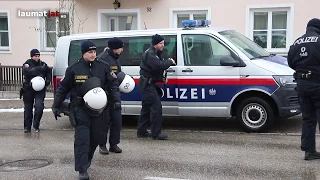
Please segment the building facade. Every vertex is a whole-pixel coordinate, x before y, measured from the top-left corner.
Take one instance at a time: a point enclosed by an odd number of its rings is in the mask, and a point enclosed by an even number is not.
[[[275,54],[286,55],[290,46],[296,38],[305,32],[307,22],[312,18],[316,17],[320,18],[318,8],[320,5],[320,1],[316,0],[310,0],[306,3],[300,0],[252,0],[236,1],[232,0],[218,1],[199,0],[195,1],[149,0],[93,0],[89,1],[85,0],[60,0],[58,1],[1,1],[0,16],[0,63],[3,65],[9,65],[20,66],[24,61],[30,57],[30,50],[36,48],[40,50],[41,54],[41,58],[51,66],[53,65],[54,51],[59,37],[71,34],[123,30],[134,30],[168,28],[181,28],[181,20],[190,19],[206,19],[211,20],[211,26],[231,28],[245,35],[270,52]],[[51,12],[58,12],[58,15],[44,16],[40,11]]]

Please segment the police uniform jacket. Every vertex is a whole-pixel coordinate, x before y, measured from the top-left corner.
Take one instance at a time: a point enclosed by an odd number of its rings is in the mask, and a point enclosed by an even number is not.
[[[141,59],[140,68],[140,75],[141,75],[147,78],[151,78],[154,82],[163,82],[165,77],[163,75],[165,70],[167,69],[173,64],[172,61],[167,59],[167,60],[162,59],[161,55],[161,51],[156,50],[153,46],[152,46],[144,52]]]
[[[288,54],[288,65],[293,69],[297,71],[295,72],[307,73],[311,70],[312,74],[316,74],[320,75],[320,29],[313,27],[308,27],[306,33],[295,41],[293,45],[291,46],[290,47]]]
[[[108,63],[110,66],[112,70],[116,75],[120,72],[121,72],[121,66],[119,60],[118,62],[119,57],[120,56],[116,54],[112,51],[114,50],[109,49],[103,52],[98,56],[99,58],[100,59]]]
[[[46,63],[40,60],[37,62],[32,59],[28,59],[23,65],[22,70],[23,68],[24,81],[23,85],[25,86],[23,87],[30,87],[30,83],[31,79],[37,76],[41,76],[46,82],[46,86],[50,84],[52,77],[52,72],[50,68],[48,67]]]
[[[121,103],[120,97],[120,93],[119,91],[117,78],[115,74],[111,71],[110,67],[106,62],[96,59],[95,61],[91,62],[86,61],[82,58],[70,66],[66,70],[65,76],[60,83],[60,87],[57,90],[54,101],[53,107],[59,108],[67,95],[70,91],[70,98],[71,104],[75,103],[76,104],[78,103],[76,99],[82,98],[86,92],[82,92],[82,84],[88,79],[92,77],[96,77],[100,79],[103,86],[104,87],[100,87],[105,90],[107,94],[109,99],[114,103]]]

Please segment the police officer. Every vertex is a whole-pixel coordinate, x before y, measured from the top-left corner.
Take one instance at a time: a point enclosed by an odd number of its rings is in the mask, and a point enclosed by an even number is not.
[[[120,142],[120,133],[122,124],[122,120],[121,109],[116,109],[109,104],[106,109],[106,112],[104,112],[104,122],[106,123],[105,132],[105,137],[99,146],[99,152],[102,154],[109,154],[109,152],[122,153],[122,149],[117,146]],[[121,66],[119,61],[118,60],[120,55],[123,50],[123,42],[121,39],[117,38],[113,38],[108,41],[108,48],[105,49],[105,51],[98,55],[98,58],[108,63],[110,66],[112,70],[116,75],[120,72],[121,72]],[[109,151],[108,150],[106,146],[109,126],[110,126],[109,147]]]
[[[103,61],[96,59],[96,45],[91,41],[87,40],[81,43],[82,58],[67,68],[64,79],[60,82],[60,86],[57,90],[52,107],[52,110],[55,118],[60,117],[60,107],[66,96],[70,91],[70,102],[71,100],[70,117],[74,117],[75,125],[75,138],[74,143],[75,165],[75,171],[79,171],[79,179],[90,179],[87,170],[90,166],[96,148],[101,141],[102,133],[102,125],[103,119],[102,112],[107,104],[107,97],[102,96],[100,97],[96,95],[105,95],[106,93],[101,94],[101,90],[106,91],[112,102],[109,102],[116,108],[121,108],[120,94],[116,75],[111,70],[110,66]],[[91,79],[93,79],[100,79],[97,81]]]
[[[161,131],[162,125],[162,106],[161,102],[162,92],[160,88],[156,84],[156,82],[162,82],[167,83],[167,79],[164,75],[164,71],[170,67],[171,65],[175,65],[175,61],[171,58],[164,60],[161,55],[162,51],[164,47],[164,38],[158,34],[152,35],[152,46],[144,52],[141,59],[140,68],[140,73],[139,86],[142,93],[142,107],[140,117],[138,122],[137,131],[137,137],[148,137],[152,136],[153,139],[158,140],[165,140],[169,137]],[[151,134],[146,130],[151,124]]]
[[[301,150],[305,152],[305,160],[320,159],[320,153],[316,151],[315,143],[315,137],[317,122],[319,120],[320,106],[320,19],[313,18],[309,21],[307,25],[306,33],[297,39],[290,48],[288,54],[288,63],[291,68],[295,71],[294,76],[297,82],[297,88],[302,115],[303,122],[302,127],[301,146]]]
[[[32,49],[30,52],[31,59],[29,59],[24,63],[22,68],[23,70],[24,79],[23,86],[20,91],[20,100],[23,95],[24,109],[24,132],[26,133],[31,132],[31,127],[32,123],[34,128],[36,132],[39,132],[40,121],[42,117],[43,113],[44,105],[44,99],[46,95],[46,88],[50,83],[52,78],[52,74],[51,70],[46,63],[40,60],[40,52],[36,49]],[[33,115],[33,106],[35,108],[35,112]]]

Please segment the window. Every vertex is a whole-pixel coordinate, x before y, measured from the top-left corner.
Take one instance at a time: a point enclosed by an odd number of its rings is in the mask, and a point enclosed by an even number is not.
[[[124,16],[108,17],[108,26],[107,30],[110,31],[115,31],[132,30],[137,30],[137,16],[131,15],[127,15],[129,16]]]
[[[151,46],[151,36],[140,36],[138,37],[125,37],[121,38],[124,43],[124,48],[122,53],[119,59],[121,66],[139,66],[140,64],[142,54]],[[165,46],[161,56],[165,59],[171,57],[176,60],[177,54],[177,39],[175,35],[163,35],[165,42]],[[69,52],[69,65],[75,62],[82,57],[80,45],[82,40],[76,40],[71,42]],[[109,38],[103,38],[99,39],[90,39],[95,43],[97,47],[97,57],[104,50],[107,45]]]
[[[59,37],[63,36],[70,35],[70,23],[69,14],[67,13],[61,13],[59,17],[53,18],[53,17],[41,19],[41,33],[41,49],[45,51],[54,51],[55,48]]]
[[[222,31],[218,33],[220,34],[229,40],[241,50],[248,58],[253,59],[259,57],[265,57],[270,55],[271,54],[264,49],[259,46],[251,40],[249,39],[245,36],[233,30],[225,30],[227,31]]]
[[[184,20],[202,20],[209,19],[210,21],[209,10],[173,10],[173,18],[172,27],[177,28],[181,28],[181,22]]]
[[[233,56],[233,55],[230,50],[223,45],[218,41],[212,37],[207,35],[202,35],[196,34],[198,35],[182,35],[183,51],[184,55],[185,65],[194,66],[220,66],[220,59],[224,56]]]
[[[288,41],[291,29],[293,29],[289,27],[290,17],[290,8],[283,8],[261,9],[257,9],[253,8],[255,9],[250,9],[250,35],[251,39],[263,48],[268,49],[287,49],[289,45]]]
[[[6,12],[0,12],[0,50],[9,50],[9,30],[8,13]]]

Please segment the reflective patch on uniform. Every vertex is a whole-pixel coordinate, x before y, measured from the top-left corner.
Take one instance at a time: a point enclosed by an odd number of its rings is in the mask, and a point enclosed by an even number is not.
[[[27,68],[30,66],[28,64],[24,64],[24,67]]]
[[[75,76],[75,79],[78,80],[84,80],[88,79],[88,76],[86,75],[79,75]]]
[[[119,68],[116,66],[111,66],[112,71],[113,70],[117,70]]]
[[[75,82],[78,83],[84,83],[88,78],[88,76],[86,75],[79,75],[75,76]]]
[[[112,71],[109,73],[111,74],[113,78],[117,78],[116,74]]]

